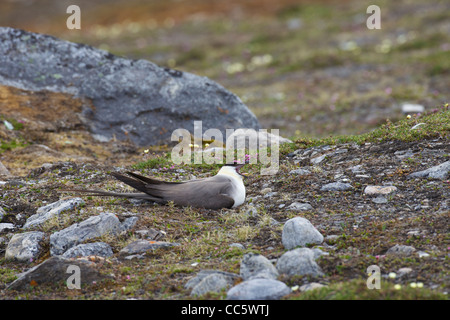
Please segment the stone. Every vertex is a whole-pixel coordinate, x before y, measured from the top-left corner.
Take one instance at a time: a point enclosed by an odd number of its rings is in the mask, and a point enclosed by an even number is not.
[[[324,238],[324,239],[326,243],[331,244],[335,244],[341,236],[337,235],[329,235]]]
[[[164,231],[158,230],[151,228],[148,229],[140,230],[135,231],[134,233],[143,239],[154,240],[160,240],[166,236],[166,234]]]
[[[234,248],[240,249],[241,250],[245,250],[245,249],[244,245],[243,245],[239,243],[233,243],[229,245],[229,247]]]
[[[253,279],[242,282],[228,290],[227,295],[227,300],[276,300],[280,299],[291,292],[291,289],[284,283],[280,281],[272,279]]]
[[[288,173],[291,174],[293,174],[301,176],[311,174],[311,171],[310,171],[306,169],[299,168],[297,169],[292,170]]]
[[[296,211],[308,211],[313,209],[313,208],[309,203],[305,203],[293,202],[288,208],[288,209]]]
[[[122,255],[126,255],[141,254],[151,250],[153,250],[165,248],[169,248],[181,245],[178,243],[174,243],[161,241],[143,240],[137,240],[127,245],[127,246],[120,250],[119,254]]]
[[[14,290],[21,290],[28,289],[32,286],[51,285],[63,284],[74,273],[70,271],[69,266],[76,266],[80,268],[80,280],[81,284],[88,284],[105,278],[96,269],[93,264],[86,261],[69,259],[59,256],[54,256],[46,260],[40,264],[30,269],[24,273],[20,274],[19,278],[14,281],[7,286],[7,289]]]
[[[412,246],[400,245],[397,244],[389,249],[388,250],[386,253],[388,255],[398,255],[402,256],[403,255],[410,255],[416,251],[417,250],[413,247]]]
[[[366,186],[365,190],[364,188],[364,193],[368,195],[387,195],[393,193],[397,191],[397,187],[393,186]]]
[[[45,235],[43,232],[34,231],[30,232],[19,233],[14,235],[9,242],[5,252],[5,260],[13,260],[21,262],[30,262],[38,257],[42,252],[42,243],[44,239]]]
[[[381,196],[379,196],[377,197],[373,199],[372,198],[372,202],[376,203],[377,204],[384,204],[388,202],[388,201],[385,197]]]
[[[134,227],[139,219],[138,217],[129,217],[122,222],[120,226],[120,231],[122,234],[125,233]]]
[[[201,296],[207,293],[213,292],[214,293],[218,293],[223,290],[229,287],[230,285],[226,278],[222,275],[218,273],[213,273],[203,278],[192,290],[190,294],[192,296]]]
[[[300,248],[292,250],[285,253],[278,259],[276,267],[280,274],[285,274],[289,276],[302,275],[323,276],[323,273],[321,269],[315,261],[315,255],[314,251],[308,248]]]
[[[0,233],[3,232],[7,232],[15,229],[15,228],[14,224],[10,223],[0,223]]]
[[[366,172],[366,171],[363,167],[362,165],[358,165],[350,167],[346,170],[350,170],[353,174],[362,174]]]
[[[277,270],[273,264],[265,257],[259,254],[248,253],[244,255],[244,256],[241,262],[240,271],[240,275],[243,280],[256,279],[254,278],[276,279],[279,275]]]
[[[45,206],[38,208],[35,214],[29,217],[23,227],[24,229],[28,229],[32,227],[36,227],[40,226],[45,222],[53,217],[58,216],[62,211],[72,210],[78,206],[86,204],[83,199],[76,197],[78,198],[63,199]]]
[[[240,276],[236,274],[228,272],[217,270],[202,270],[198,272],[196,276],[190,279],[184,286],[187,289],[191,289],[198,285],[199,283],[207,277],[211,275],[215,274],[219,275],[225,279],[230,286],[236,281],[241,278],[240,277]]]
[[[312,160],[309,161],[313,164],[318,164],[322,162],[327,156],[327,154],[324,155],[320,156],[310,159]]]
[[[5,210],[1,207],[0,208],[0,223],[5,215],[6,217],[6,213]]]
[[[413,271],[411,268],[407,267],[402,267],[404,268],[400,268],[397,272],[399,276],[400,277],[401,277],[410,273]]]
[[[438,179],[443,180],[447,179],[450,169],[450,161],[447,161],[441,164],[422,171],[412,173],[408,175],[408,178],[423,178]]]
[[[121,224],[116,215],[112,213],[102,213],[99,215],[91,217],[79,223],[74,224],[60,231],[53,233],[50,237],[50,244],[51,246],[50,251],[51,255],[61,255],[69,249],[88,240],[106,235],[115,235],[119,233]]]
[[[180,127],[194,134],[194,119],[201,121],[201,134],[209,128],[218,128],[226,138],[226,129],[233,128],[259,129],[260,125],[256,117],[238,97],[207,77],[202,77],[186,72],[161,67],[147,60],[130,60],[87,45],[64,41],[51,36],[28,32],[8,27],[0,27],[0,84],[34,91],[47,90],[66,93],[90,100],[95,108],[85,104],[81,117],[93,135],[104,142],[116,137],[119,140],[129,140],[139,146],[170,144],[172,133]]]
[[[406,114],[410,113],[414,114],[419,113],[423,113],[425,110],[424,106],[418,104],[404,103],[401,107],[402,112]]]
[[[321,244],[323,241],[323,237],[321,233],[310,223],[310,221],[302,217],[296,217],[291,219],[286,222],[283,228],[282,235],[282,241],[283,245],[286,249],[290,250],[298,246],[304,246],[307,244]]]
[[[426,252],[422,251],[417,251],[417,256],[420,258],[426,258],[430,257],[430,254]]]
[[[8,169],[4,166],[2,162],[0,160],[0,176],[4,176],[9,177],[11,176],[11,174]]]
[[[94,256],[109,257],[113,255],[113,251],[109,245],[103,242],[96,242],[94,243],[80,244],[71,248],[64,252],[62,256],[66,258],[73,258],[89,256]]]
[[[333,183],[329,183],[327,184],[322,186],[320,190],[323,191],[344,191],[349,190],[353,188],[350,184],[346,183],[339,182],[335,182]]]
[[[302,292],[311,291],[309,290],[319,289],[325,287],[325,285],[319,283],[313,282],[311,283],[310,283],[300,286],[299,290]]]

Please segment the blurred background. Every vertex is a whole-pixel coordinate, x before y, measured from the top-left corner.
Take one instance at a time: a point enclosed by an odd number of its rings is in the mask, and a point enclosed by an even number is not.
[[[403,117],[402,106],[406,103],[421,105],[425,111],[449,101],[450,75],[450,1],[384,1],[214,0],[102,0],[98,1],[78,0],[1,0],[0,5],[0,25],[48,34],[67,40],[88,44],[128,58],[149,60],[157,64],[211,78],[239,96],[258,118],[265,129],[278,128],[282,136],[293,138],[300,137],[323,137],[331,135],[364,133],[374,128],[389,119],[393,121]],[[367,7],[374,4],[381,8],[381,30],[369,30],[366,25]],[[67,6],[75,4],[81,8],[81,30],[67,30]]]

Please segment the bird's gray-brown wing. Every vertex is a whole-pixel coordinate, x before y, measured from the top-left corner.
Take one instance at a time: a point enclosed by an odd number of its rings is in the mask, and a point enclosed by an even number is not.
[[[138,179],[136,179],[115,173],[114,176],[118,179],[138,190],[145,193],[150,196],[159,200],[158,202],[165,203],[172,201],[177,205],[184,206],[200,207],[212,209],[230,208],[234,205],[234,201],[231,196],[233,187],[230,178],[222,176],[215,176],[210,178],[180,182],[165,182],[145,177],[135,174],[130,174]]]

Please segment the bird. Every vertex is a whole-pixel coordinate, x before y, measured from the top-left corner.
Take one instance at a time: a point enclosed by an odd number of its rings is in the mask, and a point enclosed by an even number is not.
[[[235,208],[245,203],[246,191],[243,179],[244,175],[239,171],[245,164],[238,164],[236,163],[223,165],[216,175],[207,178],[197,179],[181,182],[171,182],[163,181],[147,177],[128,171],[124,174],[117,172],[110,173],[113,177],[141,192],[138,193],[124,193],[84,189],[68,189],[62,191],[72,191],[86,193],[92,196],[107,196],[142,199],[162,204],[167,204],[172,201],[176,206],[201,208],[218,210],[224,208]]]

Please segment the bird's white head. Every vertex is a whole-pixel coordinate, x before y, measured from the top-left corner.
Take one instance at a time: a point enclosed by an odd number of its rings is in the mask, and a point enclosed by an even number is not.
[[[246,164],[231,164],[233,165],[226,164],[228,165],[224,165],[219,171],[218,174],[220,174],[232,176],[239,179],[243,179],[244,175],[240,172],[240,169]]]

